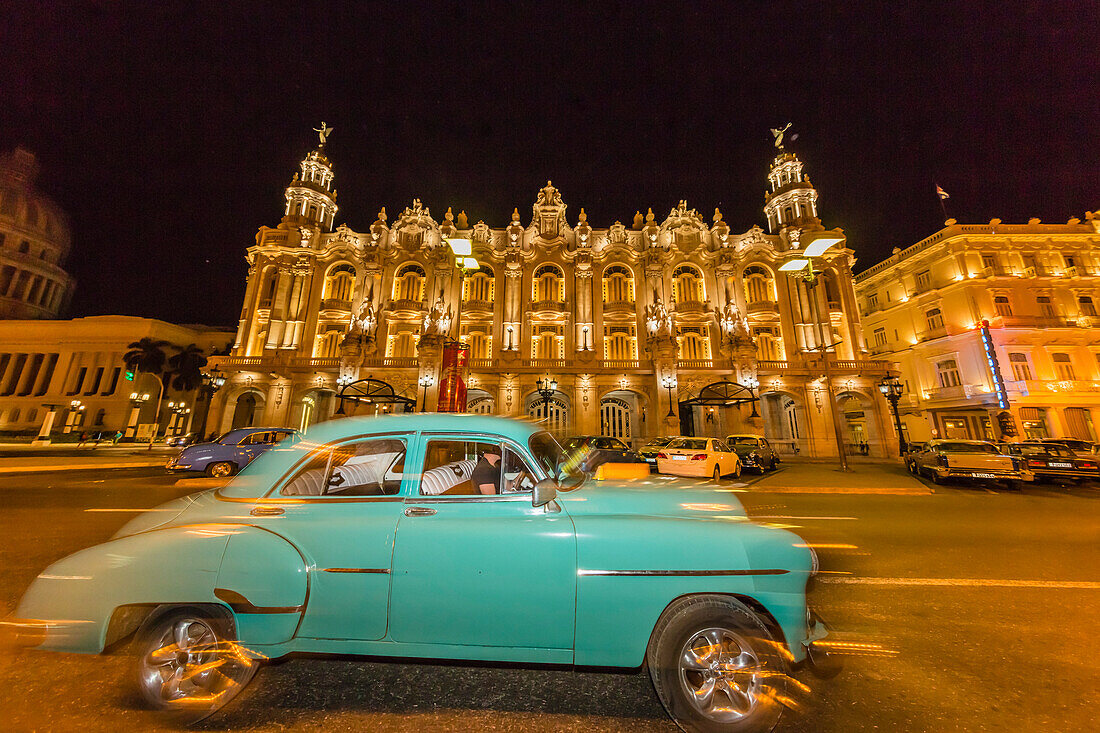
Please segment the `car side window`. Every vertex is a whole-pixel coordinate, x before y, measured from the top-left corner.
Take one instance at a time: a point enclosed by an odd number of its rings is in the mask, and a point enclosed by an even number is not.
[[[485,493],[500,493],[501,483],[502,448],[499,441],[484,441],[456,439],[432,439],[427,442],[419,493],[428,496],[442,495],[479,496]],[[491,490],[482,487],[490,486]]]
[[[313,455],[283,487],[280,493],[285,496],[385,496],[398,494],[404,477],[407,443],[404,437],[387,436],[322,448]]]
[[[723,441],[715,440],[714,443],[714,447],[717,452],[730,452],[730,450]]]
[[[248,436],[242,441],[241,445],[253,445],[266,444],[268,442],[268,436],[271,434],[267,432],[259,432]]]
[[[506,446],[504,460],[504,475],[502,483],[502,493],[515,493],[531,491],[534,485],[535,475],[523,457],[518,452]]]
[[[627,446],[620,440],[616,438],[612,438],[610,441],[611,445],[610,447],[614,449],[624,451],[629,450]]]

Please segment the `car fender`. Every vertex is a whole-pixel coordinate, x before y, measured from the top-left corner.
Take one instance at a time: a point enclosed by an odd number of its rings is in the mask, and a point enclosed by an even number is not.
[[[110,619],[119,607],[184,603],[215,603],[228,606],[214,595],[215,583],[229,538],[238,527],[222,524],[197,524],[166,528],[123,537],[74,553],[52,564],[33,581],[14,612],[15,622],[44,628],[45,634],[38,648],[83,653],[98,653],[104,650]]]
[[[813,563],[809,549],[796,534],[751,523],[743,517],[700,519],[650,516],[634,517],[606,516],[574,516],[578,540],[578,578],[575,664],[581,665],[633,667],[641,664],[653,630],[664,609],[681,596],[705,593],[719,593],[750,598],[770,615],[781,630],[788,650],[797,661],[804,657],[803,641],[807,636],[805,588]]]

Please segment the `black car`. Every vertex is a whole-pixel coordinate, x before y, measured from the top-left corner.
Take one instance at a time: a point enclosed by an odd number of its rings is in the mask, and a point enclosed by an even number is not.
[[[656,458],[661,449],[665,447],[680,436],[664,436],[651,439],[637,451],[642,459],[649,464],[651,470],[656,470]]]
[[[740,457],[743,468],[757,470],[762,474],[767,471],[776,469],[780,459],[776,452],[764,437],[751,434],[737,434],[727,436],[725,443]]]
[[[1094,457],[1087,455],[1079,455],[1063,445],[1044,442],[1035,441],[1007,444],[1003,449],[1005,453],[1019,458],[1025,468],[1035,474],[1036,480],[1069,480],[1077,482],[1100,479],[1100,462]]]
[[[1049,438],[1040,440],[1041,443],[1062,446],[1071,450],[1077,454],[1083,456],[1096,452],[1097,445],[1089,441],[1080,439],[1066,438]]]
[[[574,436],[566,441],[563,445],[568,461],[575,462],[579,470],[586,473],[592,473],[600,465],[604,463],[635,463],[644,462],[644,459],[618,438],[603,436]]]

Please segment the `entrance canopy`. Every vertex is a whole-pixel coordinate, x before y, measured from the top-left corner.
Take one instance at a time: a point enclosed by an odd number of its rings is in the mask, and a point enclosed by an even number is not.
[[[415,400],[397,395],[391,385],[381,380],[370,378],[352,382],[342,387],[337,395],[340,405],[335,414],[347,414],[345,407],[349,403],[353,409],[361,404],[376,405],[399,404],[404,405],[404,411],[411,411],[415,406]]]
[[[756,402],[758,399],[752,389],[738,383],[727,381],[719,381],[708,385],[702,388],[697,396],[689,400],[683,400],[679,404],[686,405],[730,406]]]

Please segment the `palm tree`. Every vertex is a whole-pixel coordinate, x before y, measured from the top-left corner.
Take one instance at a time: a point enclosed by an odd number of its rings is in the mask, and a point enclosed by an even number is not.
[[[202,369],[208,364],[202,350],[193,343],[181,349],[167,360],[171,387],[178,392],[188,392],[198,389],[202,384]]]
[[[124,363],[130,370],[158,374],[163,370],[167,357],[164,348],[170,345],[168,341],[143,337],[139,341],[128,344],[129,351],[123,356]]]

